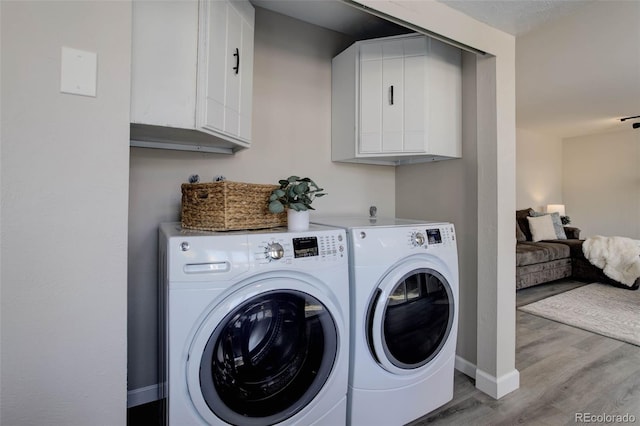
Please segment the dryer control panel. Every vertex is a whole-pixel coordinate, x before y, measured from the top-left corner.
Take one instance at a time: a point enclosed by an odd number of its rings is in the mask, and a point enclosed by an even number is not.
[[[409,245],[415,248],[422,248],[427,249],[430,247],[445,247],[455,243],[455,233],[453,225],[444,225],[444,226],[421,228],[412,228],[408,233]]]
[[[455,236],[454,226],[449,224],[449,225],[442,226],[431,228],[426,228],[427,242],[427,246],[435,246],[446,247],[457,244],[455,242],[456,239]]]

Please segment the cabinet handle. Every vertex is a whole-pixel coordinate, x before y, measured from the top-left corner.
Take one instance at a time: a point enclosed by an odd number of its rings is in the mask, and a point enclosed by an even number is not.
[[[237,47],[233,56],[236,57],[236,66],[232,68],[235,72],[235,74],[237,74],[239,73],[240,61],[239,49]]]
[[[390,105],[394,105],[394,87],[392,84],[389,89],[389,103]]]

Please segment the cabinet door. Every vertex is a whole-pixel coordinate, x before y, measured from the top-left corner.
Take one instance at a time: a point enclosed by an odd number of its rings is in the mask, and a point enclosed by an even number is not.
[[[206,18],[208,26],[208,31],[201,35],[200,45],[203,49],[207,46],[207,59],[208,71],[199,83],[199,89],[206,89],[206,104],[204,108],[206,115],[204,122],[198,124],[221,130],[224,129],[225,114],[226,80],[226,71],[229,65],[227,58],[227,33],[226,29],[228,4],[223,1],[214,1],[200,5],[209,9]]]
[[[437,40],[431,40],[431,54],[429,84],[431,88],[431,104],[429,120],[431,124],[429,129],[430,151],[439,155],[443,155],[456,158],[461,156],[462,102],[462,75],[461,54],[460,50]]]
[[[359,77],[359,140],[358,149],[359,153],[377,153],[382,151],[382,100],[380,88],[382,87],[382,47],[380,43],[364,43],[360,46],[359,53],[360,58]]]
[[[383,116],[382,123],[383,134],[382,139],[382,152],[401,152],[403,148],[404,83],[403,78],[403,71],[404,66],[402,57],[386,58],[383,61],[383,82],[382,87],[378,89],[382,91]]]
[[[383,116],[382,125],[383,136],[382,137],[382,152],[402,152],[403,147],[404,88],[404,54],[403,41],[399,39],[382,42],[383,70],[383,84],[379,89],[382,93]]]
[[[385,42],[363,43],[360,48],[360,134],[359,153],[371,153],[398,152],[402,150],[403,126],[403,111],[404,105],[402,41],[395,40]]]
[[[254,17],[253,7],[247,1],[236,1],[202,0],[201,7],[206,11],[201,14],[203,18],[200,41],[203,51],[200,57],[203,68],[199,81],[199,95],[205,97],[198,105],[203,110],[198,113],[200,126],[248,141],[251,137],[252,84],[253,70],[253,51]]]
[[[241,82],[240,87],[238,113],[239,119],[238,136],[243,139],[247,140],[251,140],[252,118],[253,80],[254,48],[254,22],[253,7],[247,2],[247,8],[252,8],[243,14],[241,31],[240,68],[239,72]]]
[[[198,39],[198,4],[193,2],[153,1],[133,1],[132,6],[132,53],[131,76],[131,123],[191,129],[195,128],[197,43]]]
[[[429,95],[426,64],[426,57],[422,55],[407,57],[404,61],[404,75],[405,85],[404,100],[405,104],[404,127],[404,141],[403,152],[425,152],[427,141],[428,111],[428,99]]]

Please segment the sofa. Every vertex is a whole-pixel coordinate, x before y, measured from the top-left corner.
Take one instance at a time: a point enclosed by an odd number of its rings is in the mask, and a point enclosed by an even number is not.
[[[553,217],[554,231],[548,230],[549,236],[556,238],[540,239],[540,235],[535,235],[530,225],[537,220],[531,217],[539,217],[545,215],[530,208],[516,211],[516,290],[521,289],[564,278],[570,278],[580,281],[606,283],[618,287],[634,290],[640,287],[640,277],[631,288],[606,276],[601,269],[594,266],[585,258],[582,248],[584,240],[580,240],[580,229],[568,226],[562,226],[559,216]]]
[[[563,228],[566,239],[552,239],[535,241],[530,228],[528,217],[535,213],[533,209],[529,208],[516,211],[516,290],[572,276],[572,269],[571,248],[566,241],[579,241],[580,228],[564,226]]]

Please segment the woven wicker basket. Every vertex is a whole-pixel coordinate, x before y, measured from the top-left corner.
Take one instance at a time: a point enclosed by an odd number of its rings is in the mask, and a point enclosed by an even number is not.
[[[242,183],[229,181],[207,183],[182,184],[182,227],[190,229],[216,231],[258,229],[269,228],[286,225],[287,221],[286,212],[275,214],[268,212],[268,200],[271,192],[280,186],[274,185]]]

